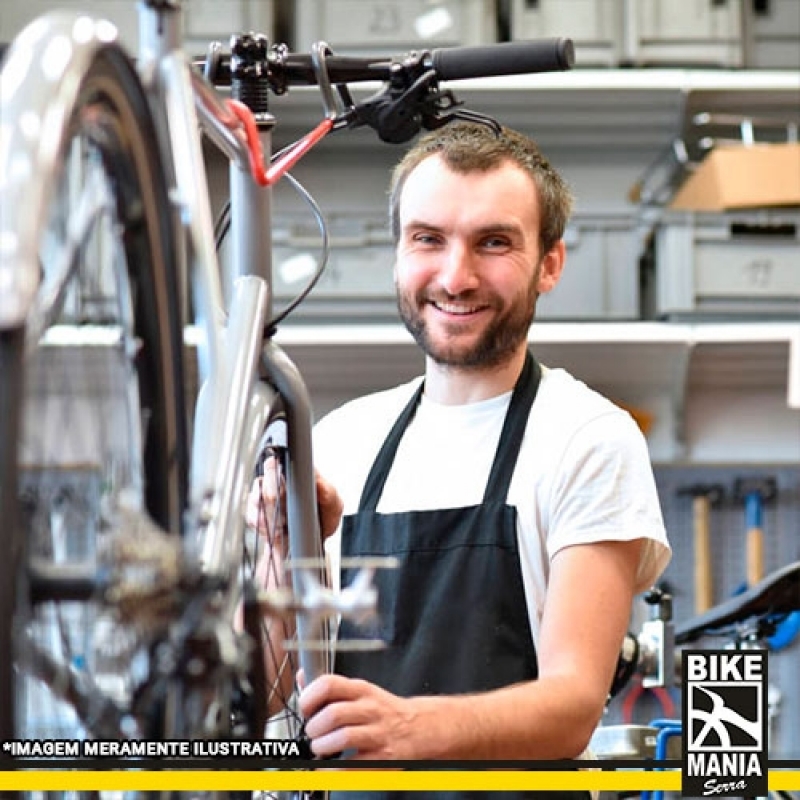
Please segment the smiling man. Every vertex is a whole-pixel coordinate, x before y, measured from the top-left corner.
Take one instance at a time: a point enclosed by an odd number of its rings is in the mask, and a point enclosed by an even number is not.
[[[528,351],[528,334],[539,295],[554,288],[565,266],[564,230],[573,203],[567,186],[530,139],[506,128],[499,134],[485,125],[458,123],[422,138],[395,169],[391,191],[391,220],[396,243],[395,281],[401,318],[425,354],[425,375],[410,383],[351,402],[324,418],[315,429],[315,456],[324,496],[344,505],[342,522],[328,544],[336,556],[394,556],[400,566],[378,572],[379,632],[387,647],[375,653],[344,649],[336,654],[335,673],[312,681],[299,697],[313,751],[321,757],[343,752],[356,759],[566,759],[582,754],[602,714],[635,594],[651,586],[667,564],[669,552],[645,440],[629,415],[561,369],[540,366]],[[345,620],[339,630],[340,640],[364,635]]]

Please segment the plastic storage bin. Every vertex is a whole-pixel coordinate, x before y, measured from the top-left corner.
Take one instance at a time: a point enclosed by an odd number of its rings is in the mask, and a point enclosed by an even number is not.
[[[274,0],[190,0],[183,4],[185,16],[185,37],[188,47],[195,47],[200,52],[204,51],[209,42],[220,40],[227,44],[231,35],[250,32],[262,33],[271,38],[274,37],[276,25]]]
[[[568,0],[511,0],[510,27],[512,39],[564,36],[572,38],[576,46],[576,67],[596,67],[626,65],[711,66],[737,67],[743,65],[742,0]]]
[[[197,49],[201,55],[209,42],[216,40],[227,42],[231,34],[255,31],[271,36],[275,27],[274,0],[189,0],[183,4],[184,14],[184,32],[187,47]],[[84,11],[93,16],[110,20],[119,28],[121,41],[134,52],[138,45],[138,3],[133,0],[0,0],[0,41],[8,41],[26,24],[42,14],[54,9]]]
[[[385,219],[365,220],[347,215],[337,217],[328,215],[329,255],[325,270],[309,295],[290,317],[291,321],[336,322],[384,322],[397,319],[393,276],[394,249]],[[298,221],[287,219],[278,221],[273,237],[273,271],[275,310],[283,308],[301,292],[313,275],[320,253],[320,236],[316,226],[306,218]]]
[[[605,321],[638,319],[640,315],[639,262],[642,247],[640,231],[634,218],[624,215],[605,215],[584,213],[574,215],[565,232],[564,238],[567,249],[566,263],[560,281],[551,292],[540,297],[537,306],[537,320],[588,320]]]
[[[622,0],[570,0],[568,10],[562,0],[512,0],[510,16],[511,38],[517,40],[551,37],[570,37],[575,44],[576,58],[576,67],[616,66],[620,60],[623,37],[623,20],[624,8]]]
[[[408,50],[491,43],[498,39],[495,0],[361,0],[297,0],[295,6],[294,49],[306,51],[313,42],[320,40],[327,42],[335,52],[399,55]]]
[[[665,214],[655,231],[654,243],[655,269],[655,311],[661,317],[693,317],[800,318],[800,212],[749,211],[715,213],[693,212],[672,212]]]
[[[552,292],[540,297],[537,308],[537,320],[635,320],[639,315],[639,289],[638,270],[641,238],[633,220],[623,216],[582,215],[574,217],[565,234],[567,262],[560,282]],[[393,273],[394,247],[383,219],[365,223],[354,217],[342,216],[329,219],[331,248],[328,265],[320,280],[290,319],[309,322],[389,322],[397,319]],[[290,302],[310,280],[319,252],[319,234],[307,223],[283,222],[276,230],[273,249],[273,269],[276,311]]]
[[[747,0],[745,7],[744,25],[745,39],[745,66],[752,68],[791,69],[800,70],[800,0]]]
[[[666,65],[738,67],[743,65],[742,0],[629,0],[625,4],[626,43],[623,49],[624,62],[639,65]]]
[[[119,31],[122,42],[131,50],[135,50],[138,45],[138,28],[137,3],[132,0],[57,0],[0,0],[0,42],[9,42],[26,25],[34,19],[50,11],[81,11],[97,18],[104,18],[114,23]]]

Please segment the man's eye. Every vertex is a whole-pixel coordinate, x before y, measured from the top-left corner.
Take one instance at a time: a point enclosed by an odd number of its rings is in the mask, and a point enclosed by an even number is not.
[[[439,242],[440,238],[433,234],[429,233],[420,232],[413,236],[413,242],[424,245],[434,245]]]
[[[506,238],[500,237],[488,237],[482,241],[482,248],[490,250],[507,249],[509,246],[509,242]]]

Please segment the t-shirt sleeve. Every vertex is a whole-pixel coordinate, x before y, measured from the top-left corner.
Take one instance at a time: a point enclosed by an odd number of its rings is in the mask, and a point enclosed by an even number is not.
[[[549,531],[546,539],[549,559],[565,546],[611,540],[616,541],[645,540],[636,580],[636,593],[641,592],[653,585],[668,564],[671,556],[648,450],[644,437],[627,412],[614,410],[592,419],[576,431],[565,448],[561,463],[555,468],[557,477],[551,487]]]

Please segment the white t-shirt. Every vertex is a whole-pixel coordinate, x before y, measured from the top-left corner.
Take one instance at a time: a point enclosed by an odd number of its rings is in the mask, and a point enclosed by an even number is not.
[[[537,642],[551,560],[560,549],[575,544],[611,540],[647,539],[637,573],[636,592],[649,588],[667,565],[670,553],[645,439],[629,414],[563,370],[543,368],[540,386],[531,412],[506,503],[516,507],[520,559],[533,639]],[[481,503],[511,394],[468,405],[442,406],[424,397],[402,439],[377,508],[382,513],[464,507]],[[356,513],[365,480],[389,431],[420,382],[415,381],[351,401],[323,418],[314,428],[315,463],[321,474],[335,485],[343,500],[345,514]],[[328,549],[334,580],[338,580],[340,532],[329,539]]]

